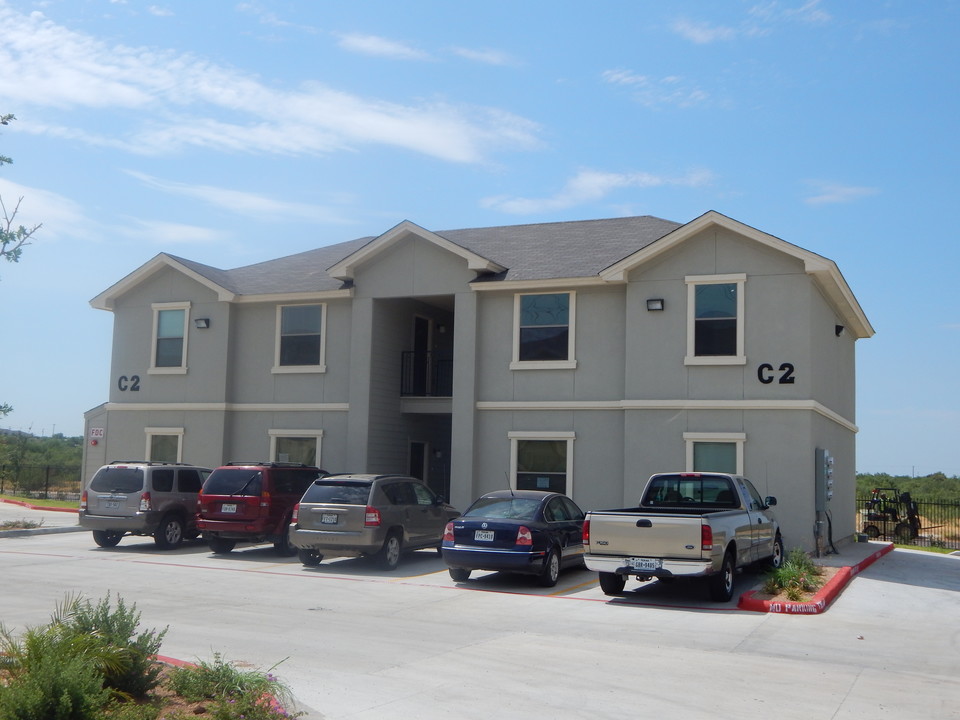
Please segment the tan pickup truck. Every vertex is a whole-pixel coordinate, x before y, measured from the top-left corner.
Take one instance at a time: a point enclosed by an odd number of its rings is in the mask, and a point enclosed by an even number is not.
[[[648,481],[638,507],[588,512],[583,527],[586,568],[598,572],[601,589],[608,595],[622,594],[628,575],[641,580],[704,577],[712,600],[724,602],[732,598],[736,570],[749,564],[763,562],[778,568],[784,560],[783,543],[778,522],[769,508],[777,503],[774,497],[762,498],[746,477],[717,473],[675,473],[654,474]]]

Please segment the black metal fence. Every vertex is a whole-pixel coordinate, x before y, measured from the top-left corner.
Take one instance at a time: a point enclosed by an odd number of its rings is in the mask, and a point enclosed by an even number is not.
[[[81,483],[81,466],[26,466],[0,465],[0,492],[30,498],[39,499],[78,500]]]
[[[873,538],[911,545],[960,549],[960,503],[943,503],[907,500],[899,498],[857,498],[857,531]]]
[[[402,353],[401,362],[401,395],[417,397],[452,397],[453,375],[453,358],[447,353],[417,352],[408,351]]]

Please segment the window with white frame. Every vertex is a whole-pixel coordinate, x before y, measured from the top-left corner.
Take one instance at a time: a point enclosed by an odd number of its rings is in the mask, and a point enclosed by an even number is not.
[[[743,458],[746,435],[742,433],[684,433],[684,438],[686,445],[686,469],[691,472],[718,472],[743,475]]]
[[[744,343],[744,296],[745,274],[690,276],[685,279],[688,287],[688,323],[687,364],[742,364],[746,362]]]
[[[572,432],[511,432],[508,436],[511,442],[511,487],[520,490],[540,490],[557,492],[572,496],[573,478],[573,444],[576,434]]]
[[[150,372],[157,373],[186,373],[187,327],[190,305],[189,301],[180,303],[156,303],[152,305],[153,313],[153,345]]]
[[[274,462],[284,462],[299,463],[312,466],[317,466],[321,455],[321,440],[323,436],[323,430],[269,430],[271,443],[270,456]]]
[[[325,372],[325,319],[326,307],[323,303],[311,305],[282,305],[277,307],[277,328],[276,351],[274,372]]]
[[[575,293],[570,292],[554,293],[535,293],[519,294],[515,295],[514,320],[514,344],[512,369],[575,368]]]
[[[184,428],[168,428],[146,427],[145,431],[146,435],[146,448],[145,459],[154,462],[182,462],[182,441],[184,433]]]

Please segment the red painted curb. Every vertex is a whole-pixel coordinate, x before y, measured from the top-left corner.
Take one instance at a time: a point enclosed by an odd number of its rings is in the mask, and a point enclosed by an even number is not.
[[[78,513],[78,509],[46,506],[38,506],[24,502],[6,499],[0,499],[0,502],[21,506],[29,509],[36,510],[63,512]]]
[[[852,567],[842,567],[837,574],[816,593],[812,600],[807,602],[775,601],[756,598],[757,591],[750,591],[742,595],[738,603],[738,608],[742,610],[788,614],[819,614],[825,611],[829,605],[840,593],[844,589],[851,579],[868,567],[879,558],[893,550],[894,546],[891,542]]]

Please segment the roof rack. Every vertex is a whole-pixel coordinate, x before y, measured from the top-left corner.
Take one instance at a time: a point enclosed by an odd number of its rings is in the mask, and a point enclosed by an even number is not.
[[[132,464],[138,464],[152,466],[193,466],[188,463],[176,462],[155,461],[141,460],[113,460],[106,464],[109,465]]]
[[[284,468],[303,468],[320,470],[315,466],[301,463],[283,462],[277,462],[255,461],[248,462],[242,461],[232,461],[224,464],[224,466],[254,466],[261,467]]]

